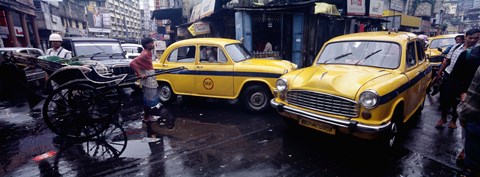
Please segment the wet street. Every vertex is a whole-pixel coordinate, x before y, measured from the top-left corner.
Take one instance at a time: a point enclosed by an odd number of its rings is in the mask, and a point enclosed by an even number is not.
[[[409,124],[407,132],[399,138],[398,143],[391,154],[386,154],[373,150],[368,141],[362,141],[343,136],[334,136],[326,135],[302,128],[287,128],[280,116],[272,110],[263,114],[245,112],[239,104],[221,100],[188,99],[182,102],[181,97],[173,106],[159,108],[153,113],[161,117],[155,122],[143,123],[141,119],[142,108],[141,95],[135,92],[126,92],[120,112],[117,116],[122,126],[112,125],[98,138],[85,142],[74,142],[57,137],[51,130],[46,127],[41,115],[42,103],[30,110],[28,104],[0,108],[0,176],[180,176],[239,176],[243,177],[264,176],[344,176],[348,177],[369,176],[415,176],[449,177],[458,175],[462,172],[455,164],[455,158],[462,147],[461,128],[452,130],[448,128],[436,129],[435,125],[440,116],[438,109],[438,97],[428,97],[420,119]]]

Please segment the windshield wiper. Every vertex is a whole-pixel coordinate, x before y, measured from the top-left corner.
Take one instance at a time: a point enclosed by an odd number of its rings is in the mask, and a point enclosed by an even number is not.
[[[90,58],[90,60],[94,60],[92,59],[97,55],[107,53],[105,52],[99,52],[92,54],[92,56]]]
[[[333,58],[331,58],[325,61],[323,64],[325,64],[329,61],[333,59],[336,60],[343,58],[352,54],[352,52],[348,52],[350,53],[346,53]]]
[[[383,50],[381,49],[380,49],[376,51],[371,53],[368,55],[362,60],[357,61],[355,64],[356,65],[362,61],[364,61],[371,57],[372,56],[380,52],[381,51]]]
[[[124,58],[123,53],[114,53],[110,55],[109,58],[111,59],[113,56],[121,54]]]

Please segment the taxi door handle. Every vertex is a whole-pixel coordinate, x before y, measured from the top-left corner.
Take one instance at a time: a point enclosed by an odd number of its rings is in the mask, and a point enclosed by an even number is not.
[[[203,68],[203,66],[196,66],[196,68]]]
[[[163,64],[163,67],[167,67],[169,65]]]

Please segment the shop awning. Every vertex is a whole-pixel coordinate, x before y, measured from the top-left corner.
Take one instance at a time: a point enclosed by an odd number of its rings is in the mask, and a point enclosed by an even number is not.
[[[315,3],[314,15],[315,14],[323,14],[327,15],[340,16],[340,14],[335,5],[330,4],[326,3]]]

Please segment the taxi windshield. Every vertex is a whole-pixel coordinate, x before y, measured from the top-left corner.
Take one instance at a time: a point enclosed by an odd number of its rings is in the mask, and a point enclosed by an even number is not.
[[[252,56],[249,51],[245,48],[243,44],[237,43],[235,44],[231,44],[226,46],[225,48],[232,59],[233,61],[238,62],[252,58]]]
[[[447,47],[451,45],[454,45],[455,43],[455,38],[453,37],[451,38],[445,38],[439,39],[435,39],[430,42],[430,44],[429,48],[435,49],[436,48],[442,48]]]
[[[396,68],[399,66],[401,53],[399,44],[389,42],[371,41],[345,41],[343,42],[337,42],[328,44],[323,51],[317,60],[317,64],[336,64],[353,65],[368,66],[384,68]]]

